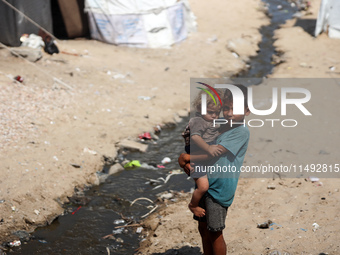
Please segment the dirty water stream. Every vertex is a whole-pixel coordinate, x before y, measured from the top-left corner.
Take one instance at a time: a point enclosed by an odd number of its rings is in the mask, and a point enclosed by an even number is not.
[[[156,144],[149,144],[148,153],[130,153],[125,157],[129,160],[138,160],[149,165],[158,165],[165,156],[172,158],[172,162],[166,165],[166,168],[156,170],[141,168],[130,170],[126,170],[111,176],[102,184],[85,191],[82,198],[78,201],[65,205],[65,214],[57,218],[51,225],[39,228],[32,233],[33,238],[20,246],[12,249],[8,254],[80,254],[85,255],[108,254],[107,248],[111,254],[134,254],[135,250],[139,247],[139,243],[143,237],[136,233],[136,228],[115,229],[114,227],[125,224],[116,222],[121,220],[121,214],[135,221],[151,210],[147,206],[151,204],[146,201],[140,201],[132,206],[129,204],[136,198],[145,197],[155,200],[158,193],[171,190],[188,192],[193,186],[193,181],[183,174],[173,175],[168,182],[159,188],[155,189],[155,185],[148,183],[149,179],[165,178],[169,173],[169,171],[178,169],[177,160],[179,153],[183,152],[183,139],[180,135],[188,119],[184,119],[183,122],[174,127],[163,130]],[[285,0],[266,0],[269,15],[272,16],[271,24],[260,28],[263,38],[259,45],[260,49],[257,56],[250,58],[250,69],[238,75],[240,77],[259,78],[257,83],[261,83],[261,78],[272,72],[273,66],[270,59],[275,53],[273,32],[296,12]],[[114,233],[115,240],[101,237]],[[254,85],[254,79],[250,80]]]

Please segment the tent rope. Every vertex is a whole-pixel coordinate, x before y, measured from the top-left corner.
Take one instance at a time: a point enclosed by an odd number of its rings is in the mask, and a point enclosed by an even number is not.
[[[52,77],[53,80],[59,83],[65,87],[71,90],[73,90],[75,89],[66,83],[55,77],[46,71],[39,67],[35,64],[31,62],[14,51],[2,43],[0,41],[0,46],[5,48],[9,51],[14,55],[24,60],[28,63],[33,66],[40,71],[48,76]]]

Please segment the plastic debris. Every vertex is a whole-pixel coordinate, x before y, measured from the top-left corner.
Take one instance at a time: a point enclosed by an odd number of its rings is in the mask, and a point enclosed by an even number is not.
[[[126,222],[122,219],[118,219],[113,222],[115,225],[120,224],[122,224]]]
[[[161,165],[157,165],[157,168],[165,168],[165,166]]]
[[[154,130],[156,134],[160,133],[161,131],[161,127],[162,126],[158,125],[154,127]]]
[[[143,228],[144,227],[138,227],[136,231],[137,234],[138,232],[138,234],[142,232]]]
[[[120,229],[116,229],[111,232],[114,234],[119,234],[123,233],[124,228],[123,230],[123,228],[118,228]]]
[[[264,229],[265,229],[269,228],[270,224],[274,223],[270,220],[267,220],[267,221],[263,223],[259,223],[257,224],[257,228]]]
[[[316,222],[312,224],[313,229],[313,233],[314,232],[321,227],[319,226]]]
[[[14,77],[14,81],[15,80],[19,82],[21,83],[25,80],[19,75],[18,75]]]
[[[26,47],[37,49],[40,49],[45,46],[45,44],[43,40],[40,36],[33,34],[27,35],[29,34],[25,34],[21,36],[20,41],[22,42],[21,46]]]
[[[12,211],[16,211],[16,207],[14,206],[11,207]]]
[[[46,244],[48,242],[45,240],[37,240],[41,243]]]
[[[93,154],[91,155],[95,155],[98,153],[96,151],[92,150],[88,149],[90,148],[85,147],[83,151],[86,153]]]
[[[124,168],[141,167],[141,165],[139,161],[137,160],[133,160],[129,162],[124,165]]]
[[[317,177],[310,176],[309,179],[311,182],[318,182],[319,180],[319,178]]]
[[[301,228],[299,228],[305,232],[307,232],[307,229]]]
[[[17,240],[10,242],[7,244],[11,247],[17,247],[21,245],[21,241],[20,240]]]
[[[151,97],[147,96],[138,96],[138,100],[139,99],[146,101],[151,99]]]
[[[141,139],[151,140],[152,138],[150,133],[149,132],[145,132],[139,135],[140,140]]]
[[[80,210],[82,206],[79,206],[76,210],[72,212],[72,216],[73,215]]]
[[[268,185],[267,188],[268,189],[274,190],[276,187],[273,185]]]
[[[38,210],[34,210],[34,213],[37,215],[41,214],[40,213],[40,211]]]
[[[162,164],[166,164],[171,162],[171,159],[168,157],[164,157],[166,158],[163,158],[161,162]]]

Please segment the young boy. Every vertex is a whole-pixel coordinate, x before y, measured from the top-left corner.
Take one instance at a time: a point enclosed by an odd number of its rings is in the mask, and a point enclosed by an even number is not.
[[[219,125],[214,125],[213,121],[218,118],[221,110],[221,106],[218,102],[216,97],[215,101],[210,97],[207,98],[207,112],[205,115],[201,115],[201,96],[203,92],[200,92],[192,104],[196,110],[195,117],[191,118],[182,136],[185,138],[185,149],[188,154],[197,151],[202,150],[213,157],[220,155],[222,150],[217,146],[213,144],[219,133],[218,131]],[[208,178],[207,180],[206,172],[200,171],[193,171],[190,176],[195,180],[196,188],[193,193],[191,201],[188,206],[192,213],[197,217],[203,217],[205,214],[205,210],[201,207],[199,207],[199,202],[203,196],[207,191],[209,187]]]
[[[216,143],[222,150],[222,155],[215,159],[206,153],[196,154],[198,155],[181,154],[178,160],[181,167],[183,167],[187,174],[192,168],[189,162],[198,162],[205,160],[212,159],[211,164],[211,169],[217,170],[213,172],[208,172],[209,188],[205,196],[201,199],[200,204],[205,208],[206,212],[205,217],[197,219],[205,255],[226,255],[227,249],[222,232],[225,227],[226,214],[229,207],[233,201],[240,173],[240,169],[243,163],[249,140],[249,131],[247,126],[242,124],[234,124],[244,122],[244,117],[249,115],[249,109],[247,103],[247,88],[241,85],[234,85],[243,91],[244,97],[244,114],[236,115],[233,112],[233,98],[230,91],[226,90],[224,96],[222,109],[224,118],[229,122],[221,126],[221,135],[217,138]],[[222,168],[228,169],[234,169],[231,171],[216,171]]]

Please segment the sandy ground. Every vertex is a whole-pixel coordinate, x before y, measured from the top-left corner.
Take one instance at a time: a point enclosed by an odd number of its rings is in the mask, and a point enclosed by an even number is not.
[[[151,131],[156,124],[180,121],[179,115],[186,115],[189,107],[189,77],[218,77],[226,73],[235,73],[245,68],[245,59],[252,54],[256,54],[257,46],[260,36],[257,30],[259,26],[267,21],[265,15],[257,10],[260,6],[258,1],[238,1],[231,10],[229,3],[193,1],[192,8],[197,17],[198,31],[190,35],[188,39],[170,49],[140,49],[114,46],[91,40],[80,39],[76,40],[58,41],[59,50],[74,54],[60,54],[51,56],[44,53],[43,58],[33,65],[22,59],[16,58],[5,48],[0,49],[0,88],[0,126],[1,130],[0,147],[1,176],[0,185],[0,241],[14,240],[12,233],[17,230],[25,230],[30,231],[36,227],[48,223],[63,211],[61,205],[74,191],[74,187],[99,183],[95,173],[102,168],[104,156],[115,158],[117,151],[117,143],[124,138],[135,139],[140,132]],[[240,58],[235,58],[226,47],[229,40],[241,40],[245,46],[239,49]],[[12,82],[15,75],[23,77],[24,83]],[[142,100],[140,96],[150,97],[150,100]],[[244,8],[246,2],[251,8]],[[62,81],[56,83],[55,78]],[[73,165],[81,166],[76,169]]]
[[[228,212],[224,236],[228,246],[228,254],[280,254],[273,252],[278,251],[282,254],[340,254],[339,239],[340,220],[338,215],[340,195],[339,190],[340,180],[336,178],[320,178],[320,182],[312,182],[307,178],[288,178],[273,176],[273,178],[240,178],[234,202]],[[282,54],[280,59],[283,63],[276,67],[270,78],[284,78],[280,86],[289,86],[289,78],[313,78],[303,83],[305,88],[309,89],[318,102],[308,106],[313,114],[313,120],[303,120],[298,129],[288,131],[280,129],[251,129],[251,137],[245,164],[250,166],[268,162],[273,165],[297,163],[339,163],[339,137],[337,111],[339,105],[340,79],[340,49],[339,40],[329,39],[325,33],[315,39],[310,33],[315,23],[320,1],[312,1],[311,14],[298,19],[290,20],[277,31],[275,45]],[[187,208],[190,199],[190,195],[177,204],[172,204],[157,215],[152,216],[148,221],[154,224],[158,221],[159,225],[155,232],[150,231],[149,238],[142,247],[141,254],[202,254],[202,248],[196,224]],[[259,102],[268,102],[270,85],[263,85],[253,89]],[[275,222],[271,229],[257,229],[257,224],[268,220]],[[315,222],[320,228],[312,227]],[[321,81],[314,78],[327,78]]]
[[[61,205],[74,191],[74,187],[99,183],[95,173],[102,168],[103,156],[116,157],[117,143],[124,138],[135,139],[139,132],[149,131],[157,124],[180,121],[179,116],[185,114],[189,107],[189,77],[220,77],[235,73],[245,68],[245,60],[256,53],[257,43],[261,38],[257,29],[269,21],[260,10],[260,1],[234,1],[190,1],[192,9],[197,17],[198,30],[185,41],[168,49],[139,49],[118,47],[91,40],[77,40],[59,41],[59,49],[79,55],[60,54],[51,56],[46,55],[33,66],[13,56],[5,49],[0,49],[0,113],[0,126],[1,130],[0,151],[1,168],[0,195],[0,240],[5,241],[13,240],[12,232],[18,230],[31,230],[50,221],[63,211]],[[340,225],[338,216],[340,195],[338,179],[322,179],[322,187],[305,179],[277,178],[264,178],[248,179],[244,178],[240,180],[234,203],[228,212],[227,227],[224,233],[230,254],[265,254],[275,249],[293,254],[340,254],[338,241]],[[310,106],[317,116],[330,123],[320,126],[320,132],[310,131],[311,122],[303,122],[300,131],[282,134],[276,130],[251,130],[251,140],[245,164],[254,165],[262,162],[283,163],[301,162],[310,163],[312,159],[319,163],[328,162],[337,163],[339,138],[336,120],[330,121],[327,116],[336,116],[340,86],[334,82],[324,87],[314,85],[309,88],[323,100],[320,105],[326,100],[334,105],[324,117],[316,104]],[[320,0],[313,0],[311,15],[289,21],[277,33],[276,47],[284,53],[280,58],[285,62],[276,67],[272,78],[340,78],[340,50],[339,41],[330,39],[324,34],[317,38],[312,37],[308,32],[316,18]],[[188,193],[183,200],[153,214],[147,223],[156,231],[150,231],[147,239],[140,250],[141,254],[201,254],[201,245],[194,221],[186,206],[190,197]],[[241,58],[235,58],[226,46],[230,40],[241,43],[237,51]],[[269,219],[276,223],[272,229],[257,229],[256,225]],[[25,79],[23,84],[13,83],[9,76],[21,75]],[[260,95],[267,95],[264,86],[254,91]],[[74,89],[53,81],[53,77],[60,79]],[[316,222],[321,227],[314,232],[311,225]],[[149,96],[151,100],[140,100],[138,96]],[[311,124],[319,125],[316,116]],[[275,189],[267,189],[268,185],[275,186]],[[71,164],[81,165],[75,169]],[[92,155],[87,148],[97,153]]]

